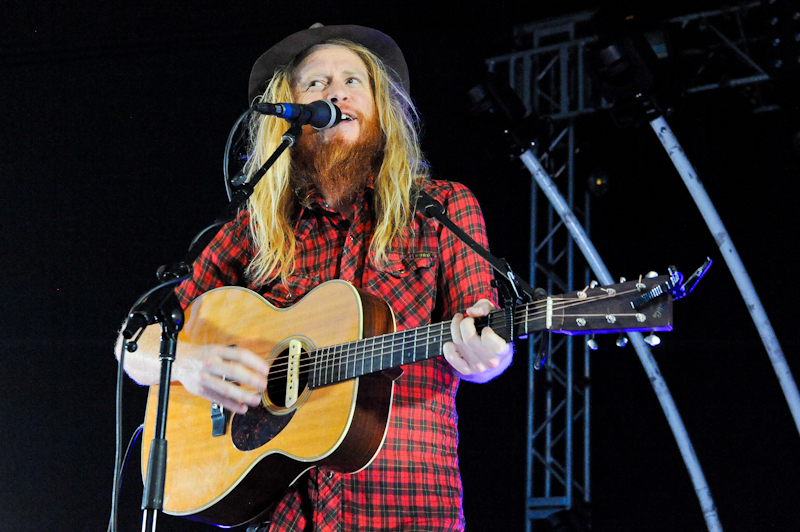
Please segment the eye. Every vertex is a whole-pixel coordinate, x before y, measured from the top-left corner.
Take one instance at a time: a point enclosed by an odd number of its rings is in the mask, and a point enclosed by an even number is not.
[[[306,91],[316,90],[320,90],[324,87],[324,83],[320,80],[312,80],[307,83]]]
[[[351,84],[360,84],[361,82],[362,81],[358,78],[354,77],[351,77],[346,80],[346,83]]]

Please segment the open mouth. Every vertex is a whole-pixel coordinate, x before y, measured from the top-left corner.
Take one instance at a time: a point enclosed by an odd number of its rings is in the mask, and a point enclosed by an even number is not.
[[[345,113],[342,113],[342,121],[354,121],[357,120],[353,117]]]

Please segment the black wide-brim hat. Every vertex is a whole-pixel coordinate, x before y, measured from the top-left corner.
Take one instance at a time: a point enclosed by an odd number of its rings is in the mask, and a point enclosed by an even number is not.
[[[364,46],[379,57],[384,63],[392,76],[402,85],[406,92],[410,91],[408,68],[401,50],[392,38],[378,30],[356,25],[340,25],[324,26],[316,24],[310,28],[300,31],[287,37],[275,45],[259,57],[252,69],[249,82],[249,104],[265,91],[269,82],[278,68],[287,65],[299,54],[311,47],[332,39],[345,39]]]

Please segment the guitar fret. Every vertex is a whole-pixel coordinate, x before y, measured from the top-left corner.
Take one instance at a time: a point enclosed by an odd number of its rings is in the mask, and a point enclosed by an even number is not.
[[[410,343],[406,340],[409,340],[407,331],[404,331],[402,337],[402,342],[400,352],[400,364],[406,364],[407,362],[406,356],[407,352],[407,343]]]
[[[323,380],[326,385],[330,383],[330,367],[328,358],[329,352],[329,348],[323,348]]]
[[[347,345],[342,345],[342,355],[344,363],[344,379],[346,380],[355,377],[355,361],[352,357],[352,353],[351,348]]]
[[[365,365],[366,347],[366,341],[362,340],[358,343],[360,343],[362,347],[361,358],[360,356],[361,366],[361,375],[365,374],[365,370],[364,363]]]
[[[404,332],[403,344],[401,354],[401,363],[404,364],[410,363],[413,359],[413,350],[408,349],[407,344],[413,345],[412,341],[413,339],[413,331],[410,339],[408,331]]]
[[[316,354],[314,353],[309,353],[309,357],[312,361],[311,364],[312,367],[309,385],[310,388],[315,388],[317,381],[317,372],[318,370]]]
[[[324,348],[316,350],[316,354],[317,376],[317,385],[321,386],[325,384],[324,363]]]
[[[371,372],[373,372],[377,371],[374,366],[375,364],[375,360],[376,356],[375,354],[376,348],[375,346],[376,342],[376,338],[372,337],[372,346],[370,360],[370,364]]]
[[[315,352],[316,368],[317,375],[316,380],[316,384],[321,387],[324,383],[324,372],[323,349],[319,349]]]
[[[342,346],[337,346],[339,351],[338,353],[334,352],[336,358],[337,368],[337,382],[343,380],[342,377]]]
[[[526,305],[525,304],[524,313],[525,311],[525,316],[523,320],[524,321],[525,337],[529,336],[529,314],[530,304]]]
[[[335,360],[333,360],[333,356],[334,350],[333,348],[328,348],[326,356],[326,363],[328,375],[326,381],[329,385],[334,382],[334,373],[335,365],[334,367]]]

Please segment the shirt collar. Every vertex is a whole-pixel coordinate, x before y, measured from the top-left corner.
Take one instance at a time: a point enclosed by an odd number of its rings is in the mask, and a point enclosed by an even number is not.
[[[330,213],[337,212],[326,204],[322,195],[315,188],[308,193],[307,198],[302,201],[300,215],[301,219],[307,210],[322,210]],[[374,175],[370,175],[368,178],[363,191],[358,196],[356,200],[356,205],[363,205],[366,192],[374,193]]]

